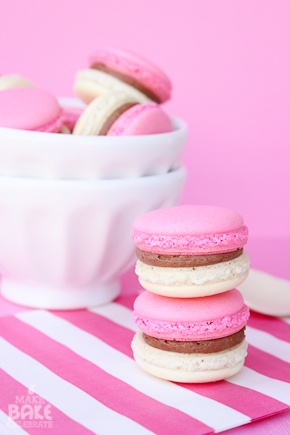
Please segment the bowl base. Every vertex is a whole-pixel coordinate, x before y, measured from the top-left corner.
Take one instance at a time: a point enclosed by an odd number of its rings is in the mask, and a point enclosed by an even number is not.
[[[110,284],[104,284],[93,287],[85,288],[59,288],[44,286],[37,284],[30,284],[1,279],[1,293],[4,298],[16,304],[31,308],[61,310],[66,310],[81,309],[101,305],[108,303],[117,297],[120,292],[120,283],[116,281]]]

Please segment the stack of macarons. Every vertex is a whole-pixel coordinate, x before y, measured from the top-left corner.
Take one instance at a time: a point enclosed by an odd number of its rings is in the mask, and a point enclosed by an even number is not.
[[[76,135],[98,135],[123,136],[156,134],[171,132],[173,129],[170,117],[161,109],[160,105],[171,97],[171,83],[167,76],[155,65],[139,56],[128,51],[114,48],[97,49],[90,57],[90,68],[78,72],[75,80],[74,89],[77,95],[88,105],[84,108],[70,108],[58,109],[61,115],[61,127],[56,129],[31,126],[31,117],[38,118],[38,110],[42,113],[46,112],[46,119],[51,113],[51,107],[45,108],[48,93],[35,88],[33,83],[16,74],[0,75],[0,127],[8,127],[31,130],[62,133],[72,133]],[[20,124],[14,121],[13,113],[9,108],[14,106],[18,98],[18,111],[24,119]],[[50,95],[50,100],[55,99],[54,107],[58,104],[54,96]],[[8,104],[8,112],[2,118],[2,113],[4,112]],[[52,118],[48,122],[54,122]]]
[[[249,259],[243,248],[248,238],[248,230],[240,214],[222,207],[189,205],[152,211],[135,219],[132,236],[137,246],[137,259],[136,272],[145,291],[137,298],[134,305],[133,319],[140,329],[133,339],[132,345],[135,361],[148,373],[164,379],[180,382],[212,382],[227,378],[238,372],[242,368],[247,352],[247,344],[245,340],[245,328],[249,315],[249,309],[244,303],[241,293],[235,288],[246,279],[249,269]]]

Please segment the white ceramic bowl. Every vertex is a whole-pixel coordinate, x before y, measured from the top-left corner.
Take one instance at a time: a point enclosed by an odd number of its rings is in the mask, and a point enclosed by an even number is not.
[[[134,179],[112,180],[40,180],[25,178],[16,178],[0,177],[0,272],[2,276],[1,289],[2,295],[13,302],[30,307],[58,309],[76,309],[106,303],[118,295],[120,287],[118,278],[135,262],[135,246],[130,236],[134,219],[141,214],[157,208],[172,206],[178,202],[185,181],[186,173],[184,168],[163,175],[151,176]]]
[[[107,179],[140,177],[146,175],[164,174],[179,167],[186,144],[187,134],[187,127],[184,122],[176,118],[172,118],[174,131],[169,133],[143,136],[113,137],[101,136],[83,136],[36,132],[4,128],[0,128],[0,175],[10,177],[25,177],[49,179]],[[60,99],[61,106],[80,105],[77,99]]]

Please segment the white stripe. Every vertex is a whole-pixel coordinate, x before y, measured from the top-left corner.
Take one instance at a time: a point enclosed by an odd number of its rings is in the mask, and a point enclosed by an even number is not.
[[[139,330],[138,326],[133,322],[132,315],[132,310],[128,309],[128,308],[123,306],[116,303],[111,303],[103,306],[90,309],[91,311],[100,315],[107,318],[107,319],[112,320],[119,325],[134,331],[134,332],[138,332]]]
[[[255,391],[261,392],[271,397],[271,391],[277,392],[281,402],[288,404],[290,399],[290,384],[264,376],[255,371],[252,370],[251,377],[254,381],[249,383],[244,378],[244,373],[251,369],[245,367],[236,375],[229,380],[238,379],[246,383],[242,385]],[[263,346],[267,345],[267,349],[264,350],[269,353],[269,348],[272,346],[275,350],[281,359],[285,359],[286,352],[284,355],[285,343],[288,350],[289,348],[289,343],[278,339],[269,334],[264,333],[263,337],[260,335],[258,340],[256,332],[262,332],[251,327],[247,326],[246,331],[246,338],[248,342],[261,349],[263,342]],[[122,320],[122,314],[125,318],[125,314],[131,318],[133,313],[128,308],[126,312],[121,310],[118,316],[116,314],[117,309],[114,307],[114,314],[116,317],[116,322],[125,326],[126,320]],[[265,385],[260,386],[261,379]],[[115,317],[110,317],[113,322]],[[279,396],[280,392],[280,386],[281,388],[281,397]],[[283,394],[284,389],[287,393]],[[265,386],[265,392],[262,391]],[[122,308],[119,304],[114,304],[117,305]]]
[[[287,318],[282,318],[280,319],[284,321],[289,324],[290,324],[290,317],[285,317]]]
[[[290,384],[285,382],[270,378],[255,371],[249,368],[244,366],[241,371],[232,377],[226,380],[237,385],[251,389],[271,397],[277,400],[286,404],[290,405]]]
[[[27,432],[22,428],[17,425],[1,410],[0,411],[0,434],[3,435],[27,435]]]
[[[16,314],[19,319],[34,327],[53,339],[61,343],[69,348],[79,355],[97,365],[105,371],[127,383],[136,389],[162,403],[175,408],[189,415],[213,428],[217,431],[225,430],[229,428],[241,425],[250,421],[249,417],[227,406],[208,398],[204,397],[170,382],[155,378],[141,370],[133,360],[122,353],[116,350],[92,335],[71,324],[65,320],[53,315],[52,313],[41,311],[34,311]]]
[[[263,351],[281,359],[282,360],[290,363],[290,343],[279,339],[268,333],[254,328],[247,325],[246,332],[246,339],[248,343]],[[289,368],[290,371],[290,365]]]
[[[113,411],[102,404],[80,389],[59,377],[44,366],[9,343],[0,336],[0,365],[2,369],[19,382],[28,388],[32,385],[35,385],[35,392],[41,396],[68,416],[99,435],[109,435],[116,433],[124,435],[133,434],[142,434],[147,435],[152,433],[130,419]],[[51,415],[53,420],[53,409]]]

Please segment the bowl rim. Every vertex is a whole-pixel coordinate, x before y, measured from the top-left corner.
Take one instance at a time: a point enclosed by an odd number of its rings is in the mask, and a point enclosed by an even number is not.
[[[134,178],[122,178],[100,179],[50,179],[18,177],[0,176],[0,188],[6,185],[20,185],[20,188],[47,188],[51,187],[53,188],[57,187],[62,188],[94,188],[98,189],[109,188],[119,188],[135,186],[142,187],[143,185],[148,186],[152,184],[156,186],[156,182],[160,183],[164,182],[169,183],[179,180],[185,180],[187,173],[185,166],[180,166],[179,168],[168,172],[164,174],[151,175]]]
[[[70,144],[73,146],[78,144],[81,142],[91,146],[104,146],[117,145],[126,142],[127,145],[131,145],[138,146],[138,144],[154,140],[155,141],[173,139],[182,135],[186,135],[188,131],[188,127],[185,121],[176,117],[170,116],[174,128],[172,132],[163,133],[146,135],[130,136],[89,136],[83,135],[61,134],[34,131],[10,128],[4,127],[0,127],[0,138],[9,137],[16,139],[14,140],[20,139],[24,141],[29,140],[33,140],[45,142],[50,142],[58,145],[58,146]]]

